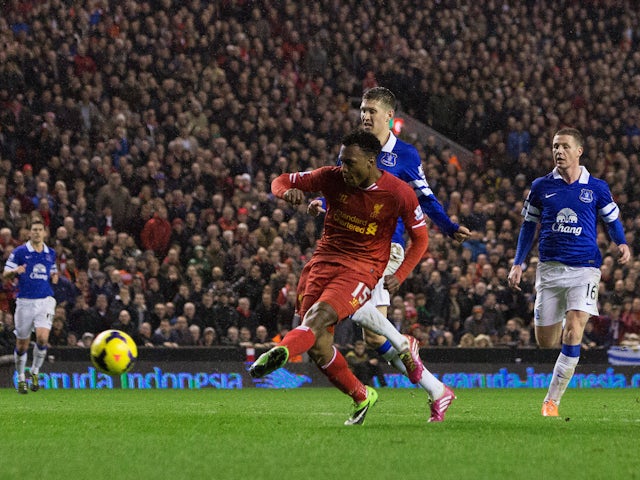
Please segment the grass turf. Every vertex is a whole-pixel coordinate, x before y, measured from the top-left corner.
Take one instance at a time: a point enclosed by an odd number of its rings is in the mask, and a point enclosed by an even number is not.
[[[350,410],[349,399],[334,389],[313,388],[290,390],[178,390],[48,391],[19,395],[12,389],[0,389],[0,404],[5,408],[0,418],[0,479],[34,478],[75,480],[86,479],[289,479],[467,479],[640,478],[640,462],[636,447],[640,434],[640,393],[636,390],[568,390],[560,410],[562,418],[542,418],[539,412],[544,390],[460,390],[444,424],[426,424],[427,408],[423,391],[379,389],[380,397],[363,426],[343,427]]]

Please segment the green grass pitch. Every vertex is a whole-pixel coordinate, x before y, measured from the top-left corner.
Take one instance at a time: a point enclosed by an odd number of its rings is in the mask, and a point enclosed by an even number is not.
[[[561,418],[542,418],[539,412],[544,390],[517,390],[461,389],[443,424],[427,424],[426,397],[421,390],[379,389],[380,398],[362,426],[346,427],[342,425],[350,410],[350,400],[335,389],[311,388],[288,390],[185,390],[41,391],[20,396],[12,389],[0,389],[0,445],[0,479],[40,478],[49,480],[192,479],[425,479],[640,479],[640,392],[634,389],[612,390],[568,390],[561,406]]]

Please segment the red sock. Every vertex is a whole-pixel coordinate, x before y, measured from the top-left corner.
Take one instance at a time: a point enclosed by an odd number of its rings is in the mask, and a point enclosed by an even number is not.
[[[334,357],[329,364],[321,367],[321,371],[327,376],[330,382],[344,393],[351,397],[357,403],[364,401],[367,397],[367,393],[366,386],[359,380],[355,376],[349,368],[346,360],[342,354],[334,347]]]
[[[290,358],[301,354],[308,351],[312,347],[315,342],[315,335],[310,328],[303,326],[299,326],[287,333],[283,339],[278,345],[287,347],[289,351],[289,356]]]

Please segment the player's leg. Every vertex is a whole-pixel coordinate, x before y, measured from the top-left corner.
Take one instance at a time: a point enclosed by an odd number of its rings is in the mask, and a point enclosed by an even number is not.
[[[558,406],[575,371],[577,365],[579,361],[581,340],[586,323],[591,314],[580,311],[572,310],[567,312],[565,326],[562,338],[562,344],[561,351],[555,364],[552,377],[547,394],[545,398],[545,402],[551,401]]]
[[[353,402],[353,408],[352,413],[345,423],[345,425],[349,425],[362,424],[369,409],[374,405],[377,400],[377,392],[371,388],[364,385],[353,373],[349,368],[345,358],[333,345],[333,335],[326,330],[319,334],[314,345],[309,351],[309,355],[327,377],[331,383],[344,393],[352,398]]]
[[[39,373],[47,354],[47,349],[50,332],[56,304],[54,297],[47,297],[47,298],[36,301],[36,308],[34,321],[36,340],[33,350],[33,362],[30,370],[31,382],[31,390],[36,392],[39,388]]]
[[[251,366],[249,370],[250,374],[254,377],[259,378],[285,365],[290,356],[300,355],[306,352],[315,344],[317,337],[321,335],[326,328],[336,323],[338,318],[337,314],[333,307],[328,303],[322,301],[318,301],[311,306],[304,316],[303,324],[287,333],[280,343],[260,356]]]
[[[415,348],[411,348],[410,341],[395,328],[388,320],[371,302],[368,302],[352,315],[352,320],[357,324],[377,334],[385,336],[395,350],[387,355],[391,358],[396,354],[406,369],[406,374],[412,383],[418,383],[422,375],[424,368]]]
[[[14,319],[16,339],[16,346],[14,352],[14,357],[15,367],[18,377],[18,393],[25,394],[28,392],[25,372],[29,345],[30,345],[31,333],[33,326],[29,302],[18,298]]]
[[[441,382],[423,365],[422,373],[418,383],[428,394],[430,402],[430,415],[429,422],[439,422],[443,421],[446,413],[452,402],[456,397],[453,391]],[[365,336],[371,335],[370,341],[372,345],[379,344],[377,351],[391,364],[397,369],[406,375],[406,368],[391,343],[383,337],[364,329]],[[414,344],[417,352],[417,340],[413,337],[407,336],[412,346],[412,351]]]
[[[382,276],[377,282],[371,293],[371,300],[353,315],[352,320],[365,329],[365,339],[371,348],[375,349],[389,362],[406,375],[412,383],[418,383],[424,370],[418,351],[410,345],[408,340],[387,320],[387,307],[390,303],[390,294],[384,287],[384,276],[395,273],[404,259],[404,250],[401,244],[392,243],[390,247],[390,257]]]
[[[598,315],[597,304],[597,294],[600,277],[600,269],[590,268],[571,268],[562,272],[563,283],[570,286],[564,289],[564,302],[558,301],[555,306],[557,310],[553,312],[547,310],[547,306],[541,306],[541,315],[556,315],[556,319],[561,318],[562,313],[566,316],[564,328],[561,334],[562,340],[561,351],[555,364],[552,377],[542,410],[543,416],[558,416],[558,406],[579,362],[581,341],[586,323],[591,315]],[[561,322],[556,322],[555,327],[560,330]],[[541,318],[541,326],[546,326]],[[548,298],[548,295],[542,295],[543,299]],[[536,320],[536,329],[538,329],[538,320]]]

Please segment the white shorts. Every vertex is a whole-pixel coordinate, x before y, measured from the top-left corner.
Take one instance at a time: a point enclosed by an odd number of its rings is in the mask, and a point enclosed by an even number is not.
[[[536,274],[536,298],[534,308],[534,320],[536,326],[550,326],[563,321],[567,311],[572,310],[582,311],[595,316],[599,315],[598,306],[598,292],[601,273],[600,269],[592,267],[572,267],[556,262],[538,263]]]
[[[404,248],[399,244],[392,242],[390,252],[390,257],[382,278],[380,278],[371,294],[370,302],[375,306],[390,306],[390,296],[388,291],[384,287],[384,276],[395,273],[404,260]]]
[[[55,312],[56,302],[53,297],[48,297],[37,299],[30,299],[18,298],[16,302],[16,308],[14,320],[15,326],[15,334],[18,339],[25,339],[30,338],[31,332],[36,328],[46,328],[50,330],[52,325],[52,320]]]

